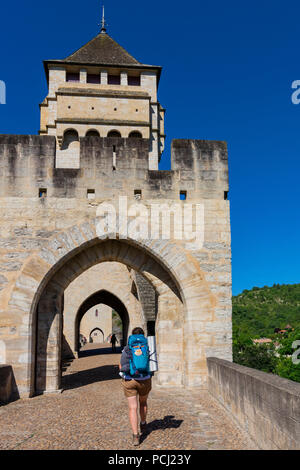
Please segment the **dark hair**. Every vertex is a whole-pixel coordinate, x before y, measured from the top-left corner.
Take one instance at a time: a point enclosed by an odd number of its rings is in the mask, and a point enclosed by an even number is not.
[[[134,328],[132,331],[132,335],[144,335],[144,332],[142,328],[138,327]]]

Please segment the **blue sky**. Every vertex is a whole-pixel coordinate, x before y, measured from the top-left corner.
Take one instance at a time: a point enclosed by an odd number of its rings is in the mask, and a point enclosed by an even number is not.
[[[227,140],[229,151],[233,265],[233,294],[255,286],[300,282],[299,215],[300,189],[300,107],[291,103],[291,83],[300,78],[300,40],[299,29],[300,3],[295,1],[222,1],[206,2],[167,0],[150,2],[110,0],[106,2],[108,33],[141,62],[164,66],[160,87],[160,102],[167,108],[166,121],[167,147],[161,166],[162,170],[169,168],[170,141],[174,138],[185,138]],[[1,54],[0,77],[7,84],[7,105],[0,105],[0,133],[23,134],[37,134],[39,126],[39,104],[47,93],[42,60],[64,58],[97,34],[101,15],[100,2],[93,0],[71,0],[44,2],[29,0],[25,2],[7,2],[1,4]]]

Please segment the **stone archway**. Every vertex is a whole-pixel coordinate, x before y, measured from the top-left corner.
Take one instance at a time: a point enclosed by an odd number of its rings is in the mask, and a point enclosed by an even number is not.
[[[99,328],[98,327],[94,328],[90,333],[89,335],[89,339],[90,341],[88,342],[93,342],[91,341],[93,333],[97,331],[99,331],[102,335],[103,342],[102,340],[103,344],[104,342],[104,332]]]
[[[75,345],[78,345],[79,341],[79,330],[81,321],[83,317],[88,310],[94,306],[99,304],[103,304],[108,306],[115,310],[119,315],[122,321],[123,327],[123,344],[125,345],[127,341],[129,326],[129,315],[127,310],[123,302],[116,296],[110,292],[105,290],[101,290],[96,292],[84,301],[78,310],[75,320]]]
[[[183,364],[183,327],[184,323],[183,304],[179,291],[174,280],[164,267],[149,254],[137,246],[128,243],[128,241],[110,240],[103,241],[98,239],[91,245],[86,247],[63,264],[52,276],[44,288],[37,306],[35,373],[36,380],[33,393],[41,393],[59,390],[61,386],[61,341],[63,325],[63,296],[65,288],[77,277],[93,265],[106,261],[118,261],[127,265],[144,275],[148,275],[157,280],[156,290],[161,291],[161,311],[158,311],[158,318],[162,328],[158,328],[158,352],[160,356],[161,366],[158,374],[158,383],[163,384],[182,386],[184,369]],[[172,335],[166,334],[164,321],[168,321],[168,330],[172,330]],[[101,297],[97,297],[90,305],[101,302]],[[116,310],[120,311],[121,306]]]
[[[97,292],[102,291],[107,291],[116,296],[123,303],[127,310],[129,317],[129,328],[136,326],[141,326],[146,329],[146,321],[144,318],[143,306],[140,300],[132,292],[132,284],[136,274],[134,270],[129,269],[123,264],[115,262],[103,262],[90,268],[75,279],[64,291],[64,320],[63,331],[68,352],[69,351],[74,358],[77,353],[77,347],[76,318],[78,310],[83,303]],[[97,325],[106,331],[105,338],[112,332],[108,325]],[[104,313],[104,317],[108,307],[103,304],[100,310]],[[87,314],[92,322],[92,312],[88,312]],[[86,320],[86,314],[83,320],[85,326]],[[103,315],[100,315],[99,320]]]
[[[97,237],[94,223],[84,222],[54,236],[49,240],[48,247],[34,253],[24,264],[9,297],[8,312],[11,308],[16,316],[19,310],[22,317],[22,330],[27,332],[27,341],[23,341],[21,349],[9,357],[14,369],[18,390],[22,396],[31,396],[35,393],[34,386],[35,369],[40,365],[35,363],[36,351],[37,318],[44,319],[43,335],[45,344],[51,345],[48,357],[46,374],[48,391],[59,389],[58,373],[60,357],[59,342],[61,331],[62,294],[65,288],[85,270],[104,261],[118,261],[132,268],[150,281],[159,294],[158,309],[158,349],[160,356],[160,371],[158,377],[158,384],[163,385],[205,386],[207,379],[206,352],[210,353],[219,348],[213,346],[216,328],[213,315],[216,304],[216,300],[203,276],[198,261],[179,244],[168,240],[117,240],[109,238],[109,233],[103,240]],[[231,354],[230,342],[221,348],[222,355]],[[24,321],[24,308],[30,312]],[[172,333],[171,340],[169,332],[171,328]],[[195,358],[195,347],[198,353]],[[20,357],[19,361],[13,358]]]

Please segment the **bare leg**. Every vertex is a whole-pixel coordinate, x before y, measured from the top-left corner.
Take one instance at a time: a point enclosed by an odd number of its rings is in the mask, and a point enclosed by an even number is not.
[[[137,398],[135,395],[134,397],[130,397],[128,398],[129,414],[130,423],[132,428],[133,434],[136,435],[138,434],[138,428],[137,403]]]
[[[142,423],[144,423],[146,420],[147,415],[148,407],[147,403],[148,395],[144,396],[139,396],[140,410],[140,418]]]

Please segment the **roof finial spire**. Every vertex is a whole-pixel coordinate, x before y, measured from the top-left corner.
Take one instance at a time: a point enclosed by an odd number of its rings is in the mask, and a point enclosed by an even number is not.
[[[103,4],[102,10],[103,8],[102,15],[101,29],[101,33],[106,33],[107,30],[106,29],[107,24],[105,20],[105,8]]]

